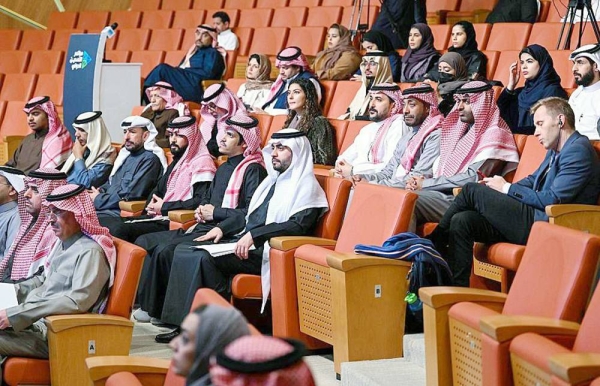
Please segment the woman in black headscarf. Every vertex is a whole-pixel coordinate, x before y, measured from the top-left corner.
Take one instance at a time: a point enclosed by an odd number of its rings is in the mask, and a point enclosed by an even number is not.
[[[388,37],[381,32],[376,30],[370,30],[363,35],[362,42],[362,47],[366,52],[379,51],[385,52],[389,59],[394,82],[401,82],[401,69],[402,67],[401,58],[398,53],[394,48]],[[360,70],[356,73],[360,75]]]
[[[434,38],[431,30],[428,25],[421,23],[416,23],[411,28],[408,41],[409,47],[402,59],[402,71],[401,82],[412,82],[420,80],[437,64],[440,54],[434,49]]]
[[[472,23],[465,21],[460,21],[453,25],[451,36],[451,41],[452,45],[448,48],[448,52],[456,52],[462,56],[467,66],[468,78],[471,80],[482,80],[487,79],[487,58],[484,53],[478,50],[478,44],[476,40],[476,33]]]
[[[510,74],[507,86],[502,92],[497,102],[501,116],[509,126],[513,133],[526,134],[530,135],[534,133],[535,129],[533,118],[529,111],[532,105],[541,99],[553,96],[567,99],[567,94],[560,84],[561,78],[554,69],[552,57],[545,48],[534,43],[520,51],[519,58],[519,63],[515,62],[509,67]],[[525,79],[525,87],[515,88],[522,72]]]

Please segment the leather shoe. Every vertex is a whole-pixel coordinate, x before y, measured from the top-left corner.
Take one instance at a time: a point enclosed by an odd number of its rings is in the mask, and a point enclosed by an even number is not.
[[[157,334],[154,340],[158,343],[169,343],[169,342],[180,334],[180,328],[178,328],[166,333]]]

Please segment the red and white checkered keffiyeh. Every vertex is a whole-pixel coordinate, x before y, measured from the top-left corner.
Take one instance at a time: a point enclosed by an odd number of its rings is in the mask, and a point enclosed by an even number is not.
[[[465,90],[485,87],[486,83],[479,81],[472,81],[462,86],[455,97],[457,102],[442,124],[442,131],[440,145],[440,158],[435,177],[450,176],[463,172],[471,164],[480,160],[489,159],[503,160],[507,162],[518,162],[519,158],[513,136],[508,126],[502,118],[493,97],[493,91],[490,87],[488,90],[470,93],[464,93]],[[459,95],[468,95],[475,122],[472,126],[460,121],[458,106]]]
[[[190,112],[188,106],[184,104],[183,98],[176,92],[171,84],[163,81],[159,81],[152,86],[148,87],[145,91],[148,100],[150,100],[150,94],[154,91],[158,91],[159,97],[163,99],[166,103],[165,110],[169,109],[173,109],[178,111],[180,116],[186,115],[190,115]],[[153,106],[149,103],[144,110],[144,111],[149,109]]]
[[[283,65],[287,65],[289,66],[293,65],[301,67],[303,71],[307,71],[313,73],[308,62],[305,55],[304,55],[299,47],[292,46],[282,49],[284,50],[280,51],[276,57],[276,67],[279,68]],[[268,97],[265,99],[270,102],[275,96],[284,83],[284,82],[279,74],[275,81],[272,85]]]
[[[371,88],[370,95],[374,95],[380,93],[384,94],[390,98],[394,102],[394,106],[390,111],[388,116],[378,130],[370,151],[372,153],[370,158],[374,164],[378,164],[384,161],[385,151],[384,140],[393,122],[397,119],[402,119],[401,115],[403,114],[404,103],[400,89],[397,85],[389,83],[383,83],[381,84],[376,84]]]
[[[443,116],[439,110],[437,96],[430,86],[416,85],[405,90],[406,95],[403,94],[403,100],[405,101],[410,98],[418,99],[429,106],[429,114],[420,127],[417,133],[408,143],[400,162],[403,167],[407,172],[411,170],[414,164],[417,154],[423,143],[430,134],[441,127],[441,123]],[[425,90],[420,93],[419,90]]]
[[[48,97],[34,97],[25,105],[24,112],[28,114],[35,109],[39,109],[43,111],[47,114],[49,126],[49,130],[43,142],[42,155],[40,164],[40,168],[56,168],[64,163],[70,154],[72,147],[72,139],[69,133],[61,121],[54,104]]]
[[[223,198],[222,207],[227,208],[237,208],[239,201],[239,196],[245,172],[250,164],[259,163],[264,167],[264,162],[260,146],[261,138],[257,120],[243,113],[239,113],[232,117],[226,121],[227,128],[234,130],[242,136],[247,147],[244,152],[244,158],[235,168],[230,178]]]
[[[181,158],[171,172],[167,182],[167,188],[163,200],[167,202],[183,200],[191,198],[193,193],[193,185],[200,181],[212,181],[216,171],[216,167],[214,162],[199,131],[194,117],[188,116],[183,116],[172,119],[167,129],[168,134],[175,133],[186,137],[188,141],[188,146]]]
[[[94,205],[88,193],[84,190],[78,194],[61,200],[48,202],[44,200],[43,205],[47,209],[51,205],[61,210],[69,211],[73,213],[81,228],[82,233],[92,239],[101,246],[109,263],[111,272],[109,286],[113,284],[117,253],[108,228],[102,227],[99,222]],[[61,195],[70,193],[81,187],[73,184],[66,184],[55,189],[49,194],[53,196]]]
[[[34,272],[44,263],[44,259],[48,256],[57,238],[49,226],[48,209],[42,205],[40,212],[36,218],[26,211],[25,203],[27,199],[24,196],[24,190],[18,197],[18,210],[21,221],[20,229],[11,247],[0,264],[0,277],[8,267],[8,262],[12,256],[13,261],[11,275],[11,280],[19,280],[27,277]],[[66,175],[55,169],[43,168],[30,173],[34,175],[53,175],[63,177],[59,179],[46,179],[29,176],[25,178],[25,190],[32,185],[37,186],[38,192],[43,199],[58,187],[66,184]]]
[[[314,386],[315,382],[308,366],[302,359],[300,348],[284,340],[268,336],[256,336],[248,335],[240,338],[229,344],[224,350],[211,360],[210,375],[212,384],[216,386],[286,386],[291,385]]]
[[[211,138],[213,128],[216,121],[217,127],[217,141],[221,138],[227,126],[225,122],[228,118],[241,112],[245,112],[246,109],[241,100],[232,92],[222,84],[213,84],[205,90],[200,113],[201,113],[202,122],[200,126],[200,131],[202,135],[204,142],[208,143]],[[227,111],[221,116],[216,118],[210,113],[208,104],[213,103],[218,107]]]

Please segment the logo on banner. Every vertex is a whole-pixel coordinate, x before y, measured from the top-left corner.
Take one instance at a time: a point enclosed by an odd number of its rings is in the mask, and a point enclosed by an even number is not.
[[[89,64],[92,62],[92,57],[85,51],[78,50],[70,57],[69,62],[71,65],[71,70],[78,70],[83,69]]]

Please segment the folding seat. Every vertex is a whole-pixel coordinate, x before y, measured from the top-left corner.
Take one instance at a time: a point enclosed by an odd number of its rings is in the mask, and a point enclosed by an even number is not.
[[[117,43],[115,49],[118,50],[143,50],[147,48],[150,38],[151,34],[151,30],[145,29],[139,28],[141,29],[125,29],[119,30]]]
[[[131,63],[142,63],[141,72],[142,76],[146,76],[154,67],[163,62],[164,57],[165,55],[164,51],[153,51],[146,50],[142,51],[132,51],[129,61]]]
[[[82,29],[65,29],[61,30],[54,30],[54,37],[51,49],[54,50],[67,51],[70,40],[72,34],[83,34],[85,31]]]
[[[21,139],[32,132],[27,123],[26,115],[23,110],[26,101],[9,101],[5,103],[5,110],[4,115],[0,129],[0,135],[5,144],[7,141],[7,137],[19,137],[18,143],[20,143]],[[15,149],[12,149],[8,154],[10,159]]]
[[[0,100],[7,101],[27,101],[32,98],[32,94],[36,84],[37,78],[37,74],[5,74],[4,80],[0,94]]]
[[[335,90],[337,85],[337,81],[325,80],[318,81],[321,85],[323,96],[322,106],[323,114],[326,116],[329,109],[333,100],[335,94]]]
[[[55,315],[45,318],[48,329],[49,351],[49,360],[12,357],[5,362],[3,375],[10,386],[21,384],[45,384],[62,385],[89,384],[89,377],[84,358],[91,356],[120,355],[128,355],[130,348],[134,323],[129,320],[145,255],[144,250],[137,246],[119,239],[113,238],[117,254],[114,282],[109,291],[108,301],[104,314]],[[96,342],[95,354],[88,353],[89,340]]]
[[[165,29],[170,28],[173,20],[173,11],[161,10],[156,10],[154,11],[145,11],[143,14],[141,23],[140,27],[150,29]]]
[[[420,288],[419,294],[423,306],[427,385],[465,384],[495,386],[512,384],[510,368],[509,346],[514,335],[509,332],[510,322],[525,316],[529,324],[542,317],[577,322],[581,320],[592,286],[600,251],[600,237],[540,221],[533,225],[521,264],[508,294],[471,288],[441,287]]]
[[[477,23],[473,24],[475,31],[476,35],[476,39],[478,43],[478,50],[482,50],[486,49],[489,38],[491,31],[492,24],[486,23]]]
[[[31,54],[31,58],[27,69],[27,73],[38,74],[58,74],[61,70],[63,62],[64,52],[62,51],[33,51]]]
[[[338,149],[338,155],[343,153],[354,141],[362,129],[364,127],[370,123],[369,121],[355,120],[353,121],[347,121],[348,123],[344,137],[342,142]]]
[[[226,84],[227,88],[231,90],[233,93],[237,95],[238,89],[239,91],[240,86],[246,82],[246,79],[238,78],[231,78],[227,79]]]
[[[193,8],[196,9],[218,9],[223,8],[224,4],[224,0],[194,0]],[[208,15],[212,15],[212,13]]]
[[[555,23],[550,22],[546,23],[534,23],[528,40],[527,45],[538,44],[544,47],[548,50],[555,49],[557,44],[561,29],[562,23]]]
[[[174,20],[173,18],[172,28],[189,29],[195,29],[199,25],[203,24],[205,19],[206,11],[204,10],[178,10],[174,12]]]
[[[349,121],[346,120],[328,119],[332,125],[335,131],[336,147],[338,155],[340,154],[342,146],[346,133],[348,127]]]
[[[165,55],[164,62],[172,66],[177,66],[180,64],[187,53],[187,50],[179,50],[177,51],[167,51]]]
[[[446,16],[447,12],[454,11],[458,11],[460,0],[430,0],[427,2],[427,6],[430,11],[427,12],[427,25],[440,24],[446,24]]]
[[[557,2],[553,2],[552,6],[549,9],[545,22],[561,22],[561,18],[566,15],[567,12],[566,3]]]
[[[494,75],[497,67],[500,55],[501,54],[497,51],[491,51],[483,50],[482,52],[485,54],[488,60],[487,65],[487,75],[488,79],[492,79]]]
[[[74,29],[77,23],[78,16],[79,16],[77,11],[52,11],[49,16],[48,21],[46,26],[48,30]]]
[[[253,38],[254,32],[254,28],[246,27],[236,27],[231,29],[235,33],[239,40],[238,55],[244,57],[256,52],[249,53],[251,43]]]
[[[273,116],[273,118],[270,123],[269,130],[267,134],[265,142],[269,141],[273,133],[277,132],[283,129],[285,122],[287,119],[287,115],[276,115],[278,116]]]
[[[329,108],[327,115],[328,118],[333,118],[335,119],[347,112],[348,107],[358,91],[361,85],[361,82],[353,81],[338,81],[335,92],[334,97]]]
[[[289,0],[288,6],[292,7],[301,6],[305,6],[310,8],[315,7],[319,7],[320,5],[321,0]]]
[[[458,11],[448,12],[446,16],[446,24],[452,25],[461,20],[469,21],[473,23],[483,23],[488,14],[494,7],[498,0],[461,0]]]
[[[161,7],[162,10],[188,10],[192,8],[193,4],[193,0],[167,0],[169,1],[164,1]]]
[[[252,9],[256,7],[256,0],[225,0],[225,3],[224,8],[235,9],[241,9],[239,10],[248,9]]]
[[[235,67],[236,67],[237,55],[237,50],[227,50],[226,53],[225,63],[226,67],[225,73],[223,74],[222,79],[226,80],[234,77]]]
[[[81,29],[85,29],[89,33],[99,33],[103,28],[109,24],[109,19],[110,11],[80,11],[78,20],[76,28]]]
[[[583,32],[582,36],[581,45],[593,44],[598,43],[591,23],[587,22],[583,24]],[[577,23],[574,28],[573,33],[571,38],[571,42],[570,47],[573,51],[577,46],[579,35],[579,23]],[[563,42],[566,37],[567,30],[565,28],[565,37],[563,37]],[[555,48],[555,45],[548,48]],[[562,44],[560,48],[562,50]]]
[[[114,50],[110,51],[106,51],[105,56],[106,59],[112,61],[112,63],[125,63],[129,62],[129,58],[131,54],[132,53],[128,50]]]
[[[250,48],[248,51],[249,54],[256,53],[260,53],[272,56],[274,56],[285,47],[286,41],[288,40],[289,28],[281,27],[270,27],[265,28],[254,28],[253,38],[251,42]]]
[[[16,30],[2,29],[0,32],[0,51],[18,50],[19,45],[21,40],[22,32],[21,30]]]
[[[271,22],[271,27],[299,27],[304,26],[308,13],[308,9],[305,7],[284,7],[275,9],[273,18]]]
[[[161,0],[133,0],[131,1],[130,10],[133,11],[139,11],[156,10],[160,9],[161,4]],[[166,3],[177,1],[175,0],[164,0],[165,4]]]
[[[176,28],[172,28],[168,29],[152,29],[152,37],[149,41],[148,50],[161,50],[166,51],[177,50],[181,48],[181,43],[183,39],[184,30]]]
[[[368,24],[369,28],[373,25],[379,13],[379,6],[365,6],[362,11],[360,15],[360,24]],[[351,6],[347,6],[343,8],[341,24],[345,26],[349,26],[352,15],[353,7]],[[352,29],[356,28],[358,21],[358,12],[354,17]]]
[[[21,43],[19,49],[32,51],[37,50],[48,50],[52,42],[54,32],[46,30],[24,30],[22,36]]]
[[[518,63],[519,59],[519,54],[520,50],[505,50],[500,52],[496,68],[493,74],[487,76],[493,80],[497,80],[502,82],[502,84],[506,86],[509,76],[509,66],[514,62]],[[520,87],[524,85],[524,78],[521,76],[517,87]]]
[[[14,74],[24,73],[26,69],[29,62],[30,55],[30,51],[1,51],[0,56],[3,58],[0,62],[0,73],[9,74],[16,73]]]
[[[218,9],[207,9],[206,12],[205,24],[213,25],[212,24],[212,15],[216,13],[216,12],[223,11],[227,13],[229,15],[230,19],[230,26],[238,26],[238,22],[240,15],[240,9],[224,9],[220,8]]]
[[[292,46],[296,46],[301,48],[303,53],[307,56],[309,62],[312,62],[317,53],[323,50],[327,32],[327,28],[323,27],[291,27],[286,44],[287,47]]]
[[[249,115],[255,118],[259,121],[259,128],[261,136],[261,141],[263,147],[266,144],[269,133],[270,126],[273,119],[273,116],[267,114],[251,113]]]
[[[345,7],[352,6],[353,4],[353,0],[322,0],[321,2],[321,6],[340,6]]]
[[[272,8],[276,10],[279,8],[284,8],[288,6],[288,0],[257,0],[256,7],[257,8]]]
[[[343,8],[339,6],[335,6],[333,7],[313,7],[309,8],[308,15],[304,26],[320,26],[328,28],[332,24],[341,22]]]
[[[183,35],[183,39],[180,46],[181,49],[185,49],[187,51],[191,46],[195,44],[195,28],[191,29],[188,29],[184,30]]]
[[[261,27],[269,27],[274,13],[273,9],[242,9],[240,12],[240,17],[235,27],[250,27],[254,28]]]
[[[112,11],[110,17],[110,23],[118,22],[118,29],[134,29],[140,27],[140,23],[142,18],[142,11],[129,11],[120,10],[116,11]]]
[[[64,76],[61,74],[39,74],[38,79],[33,95],[42,96],[49,96],[53,102],[57,106],[63,106],[63,88]]]
[[[497,23],[493,25],[488,42],[486,46],[487,50],[503,51],[508,50],[520,50],[526,46],[532,26],[532,24],[526,23]]]
[[[449,43],[451,32],[452,27],[449,25],[430,25],[434,39],[434,47],[438,50],[445,50],[449,47]]]
[[[570,50],[549,50],[550,55],[553,60],[554,68],[561,77],[561,86],[566,89],[576,87],[574,76],[572,70],[573,63],[569,59],[571,52]]]

